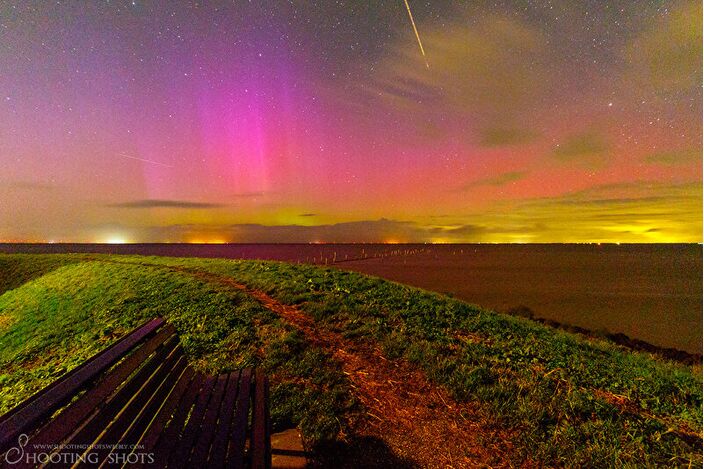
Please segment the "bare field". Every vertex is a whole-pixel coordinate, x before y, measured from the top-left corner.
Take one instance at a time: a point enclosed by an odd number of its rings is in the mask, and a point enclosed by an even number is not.
[[[291,262],[326,264],[381,277],[453,296],[481,306],[503,312],[522,307],[528,308],[538,317],[599,331],[618,332],[663,347],[672,347],[692,353],[702,353],[702,245],[414,245],[362,244],[225,244],[217,245],[161,244],[101,245],[81,244],[0,244],[0,252],[34,252],[39,253],[94,252],[124,254],[281,260]]]
[[[595,330],[618,332],[664,347],[673,347],[692,353],[702,353],[702,247],[697,245],[601,245],[465,245],[461,246],[431,246],[424,252],[411,256],[393,256],[342,263],[340,267],[448,294],[481,306],[503,312],[520,307],[527,307],[538,317]]]

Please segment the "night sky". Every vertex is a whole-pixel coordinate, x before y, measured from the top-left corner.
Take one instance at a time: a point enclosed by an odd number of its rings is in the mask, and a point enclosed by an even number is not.
[[[327,241],[444,242],[702,242],[702,6],[698,1],[479,1],[408,0],[426,56],[422,55],[403,1],[308,1],[160,2],[134,1],[0,1],[0,241],[113,242],[316,242]]]

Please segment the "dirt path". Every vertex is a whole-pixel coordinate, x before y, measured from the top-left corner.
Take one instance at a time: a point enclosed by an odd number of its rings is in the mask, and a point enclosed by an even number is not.
[[[188,268],[155,264],[154,266],[184,273],[211,283],[218,283],[244,292],[302,332],[310,343],[327,351],[338,361],[350,381],[354,394],[364,406],[366,414],[361,421],[351,423],[357,437],[369,436],[383,440],[397,455],[423,467],[505,467],[510,465],[508,457],[512,453],[507,434],[486,422],[474,404],[455,402],[444,389],[428,381],[424,374],[405,360],[387,360],[379,348],[347,339],[336,333],[317,326],[312,318],[293,306],[282,304],[262,291],[254,290],[228,277]]]
[[[351,382],[355,396],[362,402],[367,413],[364,422],[358,422],[355,426],[358,433],[382,439],[399,455],[426,467],[459,467],[508,466],[505,455],[510,454],[505,435],[499,434],[499,430],[483,423],[477,408],[471,404],[457,404],[445,390],[429,382],[423,373],[404,360],[387,360],[378,348],[353,342],[336,333],[318,327],[310,317],[295,307],[283,304],[263,292],[251,289],[228,277],[189,270],[189,274],[230,286],[243,291],[280,316],[303,333],[309,342],[328,351],[342,365],[342,369]]]

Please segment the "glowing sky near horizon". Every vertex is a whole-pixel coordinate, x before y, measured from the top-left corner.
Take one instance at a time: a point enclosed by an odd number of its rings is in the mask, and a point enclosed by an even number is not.
[[[421,55],[403,0],[382,2],[326,1],[149,2],[139,0],[88,2],[0,1],[0,241],[253,242],[385,241],[444,242],[702,242],[702,46],[701,1],[472,1],[408,0],[427,57]]]

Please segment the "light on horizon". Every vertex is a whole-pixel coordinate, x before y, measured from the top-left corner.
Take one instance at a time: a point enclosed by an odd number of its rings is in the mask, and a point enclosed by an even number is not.
[[[190,244],[226,244],[230,242],[230,241],[224,238],[193,238],[186,241]]]
[[[115,235],[110,237],[104,242],[107,244],[125,244],[128,242],[126,238],[123,237],[118,235]]]

